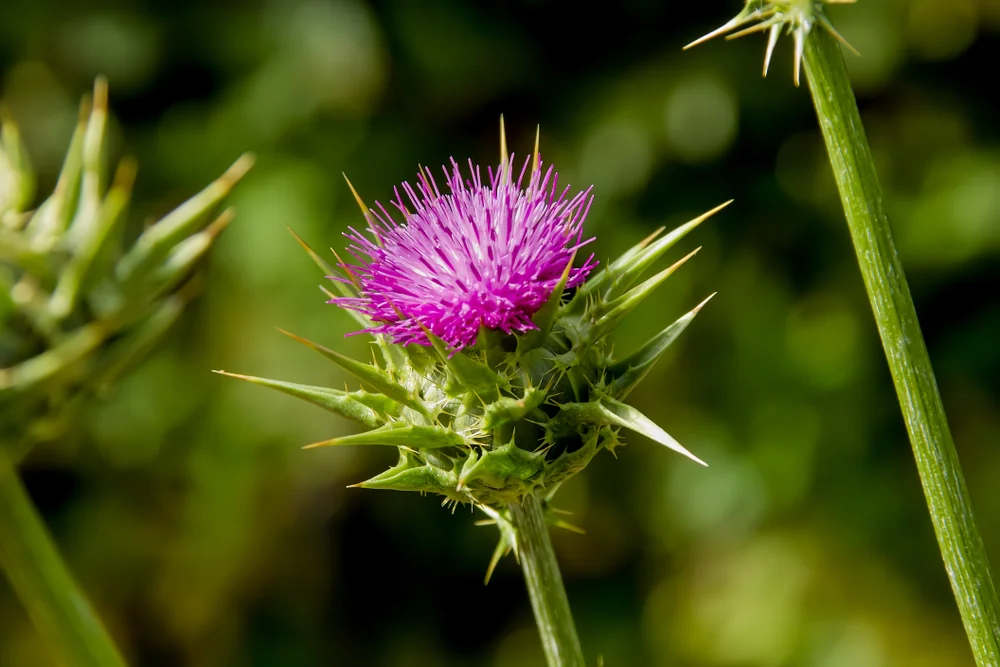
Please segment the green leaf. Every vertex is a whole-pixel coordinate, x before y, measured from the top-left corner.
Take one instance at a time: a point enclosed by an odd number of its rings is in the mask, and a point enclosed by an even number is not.
[[[389,423],[369,431],[345,436],[307,445],[305,448],[315,448],[323,446],[364,445],[377,445],[407,447],[414,449],[435,449],[449,447],[473,446],[475,442],[448,428],[436,425],[420,425],[399,421]]]
[[[422,402],[405,387],[390,377],[387,373],[372,365],[361,362],[336,352],[318,344],[286,331],[279,329],[280,332],[316,351],[340,366],[360,380],[381,393],[425,416],[429,416],[427,408]]]
[[[606,369],[605,377],[609,384],[605,393],[617,399],[624,399],[645,377],[662,355],[687,327],[704,305],[715,295],[713,294],[692,310],[667,327],[649,341],[636,352],[625,359],[613,364]]]
[[[384,424],[386,420],[363,399],[349,392],[325,387],[303,385],[269,379],[226,372],[219,370],[213,372],[279,391],[355,421],[370,428],[376,428]]]

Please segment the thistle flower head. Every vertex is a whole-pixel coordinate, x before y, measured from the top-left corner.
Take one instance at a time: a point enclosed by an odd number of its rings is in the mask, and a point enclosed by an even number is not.
[[[684,47],[688,49],[721,35],[727,34],[727,39],[733,39],[758,32],[768,32],[768,38],[762,74],[766,77],[777,40],[783,31],[792,36],[794,43],[793,80],[795,85],[799,86],[805,39],[816,24],[826,29],[852,52],[858,54],[836,30],[824,13],[824,4],[852,4],[857,0],[745,0],[744,9],[727,23]]]
[[[368,364],[292,335],[355,377],[363,387],[353,391],[219,372],[284,393],[360,423],[365,431],[322,441],[309,446],[393,446],[400,452],[397,465],[354,486],[438,494],[452,507],[465,502],[481,509],[502,532],[490,571],[502,554],[518,548],[507,507],[531,493],[548,500],[566,479],[578,473],[601,451],[619,448],[623,429],[634,431],[699,463],[704,463],[647,417],[624,401],[705,304],[699,304],[625,358],[615,357],[609,337],[618,325],[694,253],[642,281],[642,276],[680,240],[723,205],[661,236],[662,228],[595,272],[593,257],[573,267],[576,251],[586,244],[581,229],[591,201],[589,190],[569,196],[569,188],[558,189],[553,168],[542,171],[536,143],[529,176],[527,164],[516,177],[501,126],[501,166],[483,177],[473,164],[465,175],[454,162],[445,170],[446,192],[421,168],[417,188],[404,183],[394,202],[404,221],[397,224],[382,206],[372,211],[354,194],[370,228],[370,237],[354,230],[348,235],[360,266],[349,266],[338,258],[339,270],[297,239],[327,276],[340,272],[329,301],[348,309],[365,332],[372,333],[381,357]],[[484,328],[497,331],[479,337]]]
[[[362,263],[356,275],[361,287],[358,297],[333,298],[330,302],[363,313],[375,323],[368,332],[388,334],[395,343],[429,345],[428,330],[458,350],[474,343],[481,327],[518,334],[536,328],[530,317],[547,301],[578,249],[593,240],[583,240],[582,227],[592,199],[589,189],[569,197],[570,187],[559,189],[558,176],[551,166],[543,172],[537,158],[528,177],[528,159],[517,178],[513,178],[514,156],[487,173],[487,180],[470,159],[467,179],[455,161],[443,169],[447,190],[443,193],[429,171],[421,169],[415,189],[409,182],[396,189],[395,207],[405,222],[399,225],[381,204],[369,213],[371,239],[352,228],[350,252]],[[574,287],[583,281],[595,265],[592,257],[581,266],[570,270],[566,287]]]

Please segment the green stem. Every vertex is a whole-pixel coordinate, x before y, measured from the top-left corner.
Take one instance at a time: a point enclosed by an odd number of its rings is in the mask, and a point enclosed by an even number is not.
[[[863,276],[897,392],[942,556],[978,667],[1000,666],[1000,608],[983,543],[974,521],[974,515],[922,333],[885,212],[881,190],[839,44],[827,31],[818,27],[810,31],[805,44],[805,70]]]
[[[74,667],[125,667],[125,663],[90,604],[80,590],[60,557],[53,541],[14,469],[4,454],[0,451],[0,562],[43,640],[59,655],[64,664]]]
[[[585,662],[560,572],[548,533],[548,529],[539,499],[533,494],[528,494],[520,505],[512,503],[509,508],[517,532],[518,556],[525,578],[536,622],[549,667],[583,667]]]

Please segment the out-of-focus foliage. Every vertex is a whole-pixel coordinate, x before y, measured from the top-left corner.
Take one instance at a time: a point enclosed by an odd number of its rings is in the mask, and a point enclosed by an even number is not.
[[[322,278],[283,227],[287,223],[315,247],[341,246],[340,234],[359,214],[338,173],[346,170],[367,201],[390,199],[392,184],[414,177],[416,165],[494,156],[497,117],[504,112],[512,148],[525,153],[540,122],[543,152],[573,185],[595,185],[596,201],[588,220],[601,259],[614,256],[660,225],[676,224],[732,196],[737,202],[683,243],[705,249],[620,332],[618,346],[631,350],[712,291],[720,292],[633,397],[635,403],[711,464],[702,470],[639,438],[568,483],[559,498],[588,534],[556,533],[556,543],[589,660],[603,652],[606,665],[874,667],[972,664],[939,556],[807,93],[781,76],[759,79],[760,44],[748,39],[682,53],[680,47],[734,13],[738,3],[672,3],[630,0],[590,13],[584,5],[541,1],[273,0],[267,2],[75,3],[35,0],[0,7],[0,67],[5,111],[19,123],[43,192],[51,190],[76,119],[76,100],[99,72],[111,80],[113,152],[140,161],[132,219],[158,216],[214,177],[243,149],[258,152],[259,164],[230,200],[241,214],[218,244],[203,293],[162,348],[63,439],[36,449],[22,471],[76,573],[135,665],[240,665],[531,666],[543,661],[519,573],[512,561],[502,564],[488,587],[480,585],[496,536],[462,511],[453,516],[431,499],[343,488],[387,466],[392,454],[341,449],[301,452],[298,445],[347,433],[351,425],[323,411],[211,375],[215,367],[338,387],[346,380],[273,331],[280,325],[354,356],[369,354],[361,337],[342,338],[354,325],[315,288]],[[988,84],[1000,51],[1000,4],[995,0],[863,0],[830,11],[840,31],[863,55],[849,61],[899,241],[988,549],[1000,566],[1000,449],[1000,134]],[[6,584],[0,582],[0,665],[48,666],[50,659]],[[786,45],[771,64],[775,74],[792,62]]]

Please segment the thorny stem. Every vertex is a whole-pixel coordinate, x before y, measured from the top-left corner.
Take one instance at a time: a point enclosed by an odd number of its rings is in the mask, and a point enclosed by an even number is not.
[[[520,505],[512,503],[509,507],[512,519],[517,532],[518,555],[527,586],[536,622],[549,667],[584,667],[585,662],[560,572],[552,546],[540,500],[533,494],[528,494]]]
[[[805,43],[805,70],[863,276],[905,420],[937,539],[978,667],[1000,666],[1000,608],[983,543],[975,524],[973,512],[950,430],[915,310],[885,212],[880,186],[839,45],[825,29],[811,29]]]
[[[53,541],[13,467],[0,450],[0,563],[42,638],[60,658],[62,664],[74,667],[125,667],[125,663],[107,632],[60,557]]]

